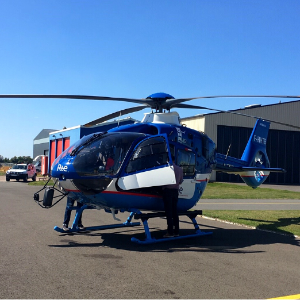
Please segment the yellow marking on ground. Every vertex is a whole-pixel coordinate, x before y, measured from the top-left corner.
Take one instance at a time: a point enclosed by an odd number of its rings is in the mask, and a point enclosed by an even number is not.
[[[268,300],[283,299],[300,299],[300,294],[296,294],[296,295],[285,296],[273,298],[268,299]]]

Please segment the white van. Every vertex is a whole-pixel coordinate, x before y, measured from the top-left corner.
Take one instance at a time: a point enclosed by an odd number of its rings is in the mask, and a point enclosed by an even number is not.
[[[34,165],[32,164],[16,164],[10,169],[6,172],[6,181],[10,181],[10,179],[16,179],[18,182],[21,178],[25,182],[30,178],[33,180],[31,181],[36,181],[37,174],[36,173],[36,169]]]

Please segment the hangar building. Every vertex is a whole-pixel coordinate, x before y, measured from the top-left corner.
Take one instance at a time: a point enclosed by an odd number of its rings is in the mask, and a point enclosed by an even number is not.
[[[256,120],[248,117],[226,113],[219,112],[193,116],[181,119],[181,124],[199,131],[205,132],[216,144],[218,153],[226,154],[230,145],[229,154],[227,155],[240,158],[242,155],[247,142],[249,138]],[[266,182],[272,184],[300,184],[300,130],[292,127],[271,123],[267,143],[267,153],[270,161],[271,167],[279,167],[284,168],[287,172],[283,174],[281,173],[271,173]],[[248,106],[242,109],[232,110],[232,112],[245,114],[293,125],[300,127],[300,100],[268,105],[254,105]],[[235,175],[218,172],[213,172],[211,179],[212,181],[235,182],[242,182],[239,176]]]
[[[44,129],[34,138],[33,143],[33,159],[35,158],[39,155],[48,155],[49,153],[49,134],[54,131],[56,131],[56,129]]]
[[[48,170],[50,170],[50,167],[55,159],[57,157],[66,149],[80,139],[85,135],[108,130],[118,126],[126,125],[138,122],[130,117],[121,120],[106,122],[96,125],[88,127],[83,125],[79,125],[71,128],[66,128],[59,130],[43,129],[37,136],[34,140],[33,147],[33,159],[39,155],[45,155],[49,156],[48,165]]]

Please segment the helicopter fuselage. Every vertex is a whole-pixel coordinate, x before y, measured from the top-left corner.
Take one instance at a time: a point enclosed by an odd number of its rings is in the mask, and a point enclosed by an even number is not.
[[[160,121],[164,114],[159,114],[158,118],[155,123],[144,122],[115,128],[103,133],[94,134],[86,136],[67,149],[53,162],[51,170],[52,177],[58,178],[61,186],[68,192],[70,197],[86,204],[100,208],[117,209],[121,211],[131,211],[135,209],[144,210],[163,210],[163,204],[161,196],[163,186],[174,183],[175,178],[173,168],[173,162],[182,167],[184,174],[184,180],[180,187],[178,205],[178,211],[185,211],[193,207],[202,196],[215,164],[215,144],[206,134],[177,124],[166,124]],[[171,114],[165,114],[169,119]]]

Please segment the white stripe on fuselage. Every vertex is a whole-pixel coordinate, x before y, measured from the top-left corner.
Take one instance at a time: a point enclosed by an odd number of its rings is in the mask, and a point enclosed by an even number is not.
[[[210,178],[211,174],[212,173],[208,173],[206,174],[196,174],[196,176],[192,179],[184,179],[184,180],[180,186],[180,190],[179,197],[185,199],[190,199],[194,196],[195,188],[195,184],[203,182],[208,182]],[[59,184],[61,186],[67,191],[80,193],[80,192],[76,186],[75,186],[71,180],[67,180],[63,181],[60,181]],[[113,179],[106,189],[105,192],[110,193],[108,192],[117,193],[123,193],[122,191],[118,191],[116,188],[116,182],[119,178],[113,178]],[[133,195],[140,195],[135,193],[134,193]],[[127,193],[130,193],[130,190],[128,190]]]

